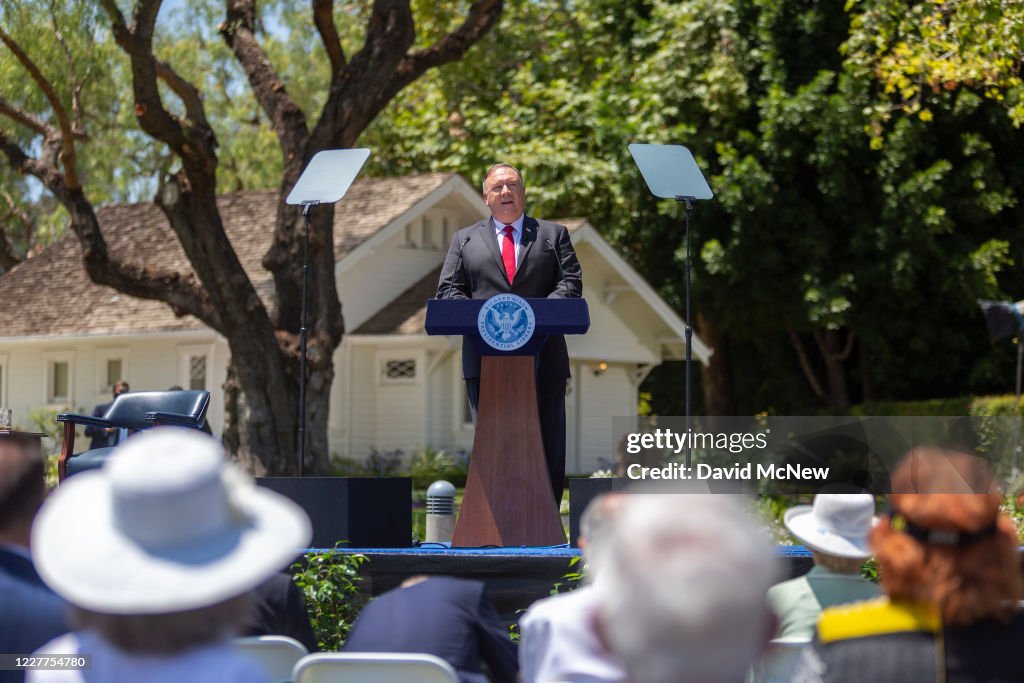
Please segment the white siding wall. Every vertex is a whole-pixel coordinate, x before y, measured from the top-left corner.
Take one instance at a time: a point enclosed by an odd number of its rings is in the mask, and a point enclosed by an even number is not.
[[[112,400],[105,384],[106,361],[111,358],[120,358],[122,362],[122,379],[128,381],[133,391],[163,390],[182,381],[179,371],[179,354],[181,347],[208,349],[207,380],[212,396],[208,417],[213,431],[219,434],[223,425],[222,385],[225,377],[228,356],[226,343],[211,333],[192,335],[177,335],[160,338],[112,338],[92,340],[78,340],[59,343],[35,341],[0,343],[0,359],[5,371],[0,398],[4,405],[13,409],[15,424],[28,427],[27,419],[31,411],[38,409],[91,413],[95,405]],[[48,380],[47,363],[52,360],[70,362],[71,395],[67,402],[53,403],[48,401]]]
[[[347,330],[353,331],[387,304],[442,263],[448,246],[443,240],[443,220],[447,215],[449,226],[458,226],[458,215],[432,210],[412,222],[407,230],[400,230],[379,246],[371,256],[364,258],[353,266],[342,270],[338,278],[339,297],[342,301]],[[431,238],[429,244],[424,244],[422,233],[424,220],[429,221]]]
[[[430,351],[427,355],[428,365],[434,368],[426,377],[425,404],[426,446],[451,451],[454,445],[454,413],[457,389],[451,369],[453,360],[458,358],[458,352],[453,349]]]
[[[352,368],[351,356],[352,356],[351,344],[348,337],[344,337],[342,343],[334,353],[335,380],[331,387],[328,423],[328,441],[331,454],[348,456],[348,433],[346,429],[349,417],[348,412],[350,408],[350,393],[348,389]]]
[[[581,473],[592,472],[605,463],[613,464],[617,439],[622,436],[612,433],[612,417],[636,415],[636,391],[627,373],[631,371],[628,367],[612,365],[603,373],[596,377],[591,367],[584,363],[577,377],[580,412],[578,423],[578,436],[580,447],[580,459]]]
[[[387,347],[377,350],[375,362],[376,400],[375,435],[372,446],[381,451],[401,449],[408,455],[417,448],[425,445],[426,432],[425,411],[425,352],[421,349],[413,348],[397,349]],[[385,380],[382,366],[387,359],[397,360],[412,359],[416,361],[416,377],[412,380]]]
[[[348,411],[351,434],[349,439],[348,452],[338,451],[348,458],[361,459],[368,455],[371,447],[381,447],[376,442],[376,429],[375,420],[378,402],[377,397],[377,386],[375,369],[376,351],[375,347],[364,345],[353,345],[352,362],[348,377],[339,379],[352,383],[348,390],[351,401]]]
[[[591,325],[587,335],[567,335],[566,340],[570,356],[583,359],[603,360],[607,362],[619,361],[646,364],[660,361],[649,348],[645,347],[635,331],[626,326],[614,310],[605,304],[599,292],[585,285],[584,292],[590,315]]]

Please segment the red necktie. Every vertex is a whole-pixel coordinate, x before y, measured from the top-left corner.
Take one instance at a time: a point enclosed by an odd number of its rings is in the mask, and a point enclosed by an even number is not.
[[[513,282],[516,270],[516,264],[515,245],[513,237],[514,228],[510,225],[505,225],[503,232],[505,236],[502,247],[502,259],[510,285]]]

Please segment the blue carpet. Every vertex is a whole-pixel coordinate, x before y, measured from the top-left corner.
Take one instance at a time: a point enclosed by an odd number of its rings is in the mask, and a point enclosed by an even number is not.
[[[422,546],[406,548],[343,548],[340,552],[356,554],[393,555],[417,555],[434,557],[443,556],[457,557],[478,556],[505,557],[575,557],[580,555],[579,549],[564,545],[548,547],[513,547],[491,548],[449,548],[439,544],[423,544]],[[779,545],[775,547],[776,554],[781,557],[794,558],[811,557],[811,552],[803,546],[796,545],[790,546]],[[330,552],[325,548],[312,548],[306,552]]]

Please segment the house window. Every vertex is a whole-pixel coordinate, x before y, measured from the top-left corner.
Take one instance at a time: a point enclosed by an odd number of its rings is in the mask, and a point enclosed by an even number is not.
[[[443,236],[442,246],[447,245],[451,243],[453,237],[448,216],[442,216],[442,230]]]
[[[111,388],[123,377],[123,361],[119,358],[114,359],[108,359],[106,363],[106,386]]]
[[[95,354],[96,394],[109,396],[115,384],[120,381],[129,381],[127,374],[128,363],[127,361],[129,350],[125,348],[101,348],[96,350]]]
[[[42,402],[52,406],[67,406],[73,404],[74,392],[74,354],[70,352],[43,352],[44,372]]]
[[[403,359],[389,359],[384,361],[382,379],[385,381],[391,381],[414,380],[416,377],[416,360],[411,358]]]
[[[416,244],[413,238],[413,229],[411,224],[405,226],[404,244],[402,245],[408,248],[416,248]]]
[[[6,354],[0,354],[0,408],[5,407],[10,407],[7,403],[7,369]]]
[[[53,360],[48,363],[47,403],[54,404],[69,404],[71,395],[70,386],[71,377],[70,368],[70,361],[64,360]]]
[[[206,390],[206,382],[207,360],[205,355],[189,356],[189,375],[188,388],[191,390]]]
[[[432,236],[433,229],[431,220],[423,216],[421,226],[421,235],[420,246],[424,249],[435,249],[432,239],[433,235]]]
[[[212,345],[190,345],[178,347],[179,359],[178,379],[177,384],[186,389],[193,390],[210,390],[211,385],[212,355]]]

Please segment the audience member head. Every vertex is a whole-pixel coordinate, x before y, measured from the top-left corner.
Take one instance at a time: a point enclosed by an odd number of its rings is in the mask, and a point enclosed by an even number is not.
[[[602,556],[614,546],[612,539],[615,519],[623,506],[627,494],[613,492],[600,495],[592,499],[584,511],[580,519],[580,532],[578,541],[587,569],[587,581],[593,581],[604,561]]]
[[[737,499],[724,495],[636,494],[629,497],[617,518],[613,538],[616,551],[607,554],[599,588],[601,632],[609,649],[621,659],[632,683],[710,683],[742,681],[749,665],[756,659],[776,627],[765,600],[766,590],[779,578],[778,563],[772,547]]]
[[[981,459],[962,453],[932,448],[919,448],[910,452],[897,467],[892,478],[893,494],[889,495],[890,514],[884,516],[871,534],[871,544],[879,563],[882,588],[890,598],[934,605],[939,611],[945,624],[967,625],[987,617],[1009,618],[1021,596],[1021,580],[1015,528],[1011,520],[1000,512],[1001,495],[989,469]]]
[[[214,439],[194,431],[160,426],[136,436],[117,449],[103,469],[81,473],[65,481],[42,508],[32,533],[34,560],[42,578],[73,606],[78,627],[94,630],[125,652],[172,654],[231,635],[248,614],[247,592],[289,562],[312,537],[306,514],[292,502],[254,484],[226,461],[222,447]]]
[[[124,380],[120,380],[114,384],[112,392],[114,398],[122,394],[130,392],[130,387],[128,383]]]
[[[815,563],[835,573],[848,574],[857,574],[862,564],[871,555],[868,543],[868,536],[873,525],[877,520],[874,516],[874,498],[869,494],[838,494],[823,493],[816,495],[812,505],[795,506],[786,511],[783,523],[796,539],[812,551]]]
[[[45,461],[36,443],[12,434],[0,436],[0,541],[28,547],[32,522],[45,497]]]

